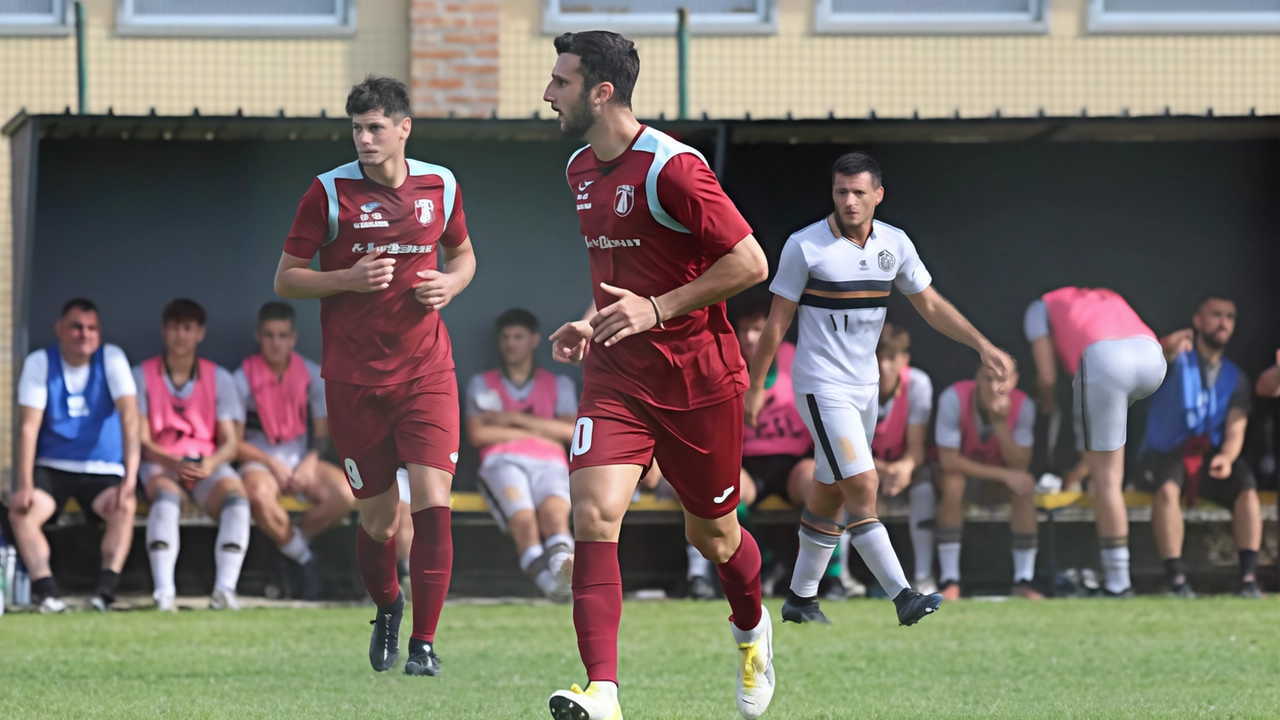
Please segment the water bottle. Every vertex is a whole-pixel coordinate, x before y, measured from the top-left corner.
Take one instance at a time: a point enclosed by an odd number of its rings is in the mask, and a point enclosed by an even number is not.
[[[0,552],[0,564],[2,564],[4,583],[4,593],[6,604],[10,606],[14,605],[14,599],[16,563],[16,548],[13,546],[5,546]]]
[[[17,558],[14,576],[14,587],[13,604],[16,606],[24,606],[30,604],[30,582],[27,568],[20,558]]]

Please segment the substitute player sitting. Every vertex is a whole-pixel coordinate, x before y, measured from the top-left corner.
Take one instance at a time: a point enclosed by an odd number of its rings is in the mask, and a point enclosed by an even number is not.
[[[1256,480],[1248,463],[1241,457],[1251,404],[1251,384],[1246,374],[1224,354],[1236,324],[1236,304],[1221,296],[1204,297],[1192,319],[1192,326],[1160,339],[1173,372],[1152,396],[1141,456],[1144,469],[1135,487],[1153,493],[1151,524],[1173,593],[1181,597],[1194,597],[1183,568],[1182,555],[1185,527],[1179,501],[1182,497],[1192,506],[1199,495],[1233,512],[1233,533],[1239,558],[1242,598],[1262,597],[1256,574],[1263,527]]]
[[[102,343],[98,308],[90,300],[78,298],[65,303],[55,328],[59,343],[33,351],[24,362],[17,390],[21,428],[19,437],[14,491],[9,498],[9,519],[17,545],[30,576],[33,599],[41,612],[61,612],[66,609],[50,566],[50,547],[42,526],[56,518],[68,500],[74,496],[87,516],[99,518],[105,523],[98,590],[91,602],[100,610],[106,611],[114,600],[120,574],[132,543],[139,451],[136,387],[125,352],[116,345]]]
[[[1003,387],[1013,369],[1012,359],[992,344],[931,287],[932,279],[905,232],[872,218],[884,195],[879,166],[866,153],[852,152],[837,159],[831,173],[834,213],[792,235],[786,242],[771,289],[775,296],[767,325],[750,364],[751,387],[746,396],[747,424],[757,424],[764,401],[764,381],[778,348],[797,311],[800,315],[799,343],[793,371],[797,406],[817,446],[816,481],[801,516],[800,545],[791,587],[782,610],[784,621],[825,621],[816,598],[816,585],[845,529],[852,535],[852,543],[885,591],[893,598],[900,624],[911,625],[937,610],[943,598],[939,595],[924,595],[910,588],[885,529],[877,517],[878,474],[870,447],[876,422],[880,385],[875,351],[885,317],[888,296],[895,284],[932,327],[978,351],[983,365],[990,367]],[[843,507],[848,507],[849,523],[838,522]]]
[[[1011,518],[1014,594],[1032,600],[1041,600],[1044,596],[1031,586],[1035,570],[1038,521],[1034,498],[1035,479],[1027,471],[1031,461],[1035,418],[1035,404],[1020,390],[1015,389],[1003,394],[990,369],[984,366],[978,369],[975,379],[959,381],[946,389],[939,398],[935,434],[940,464],[937,481],[941,496],[937,510],[937,528],[940,589],[946,601],[960,598],[960,563],[966,486],[969,480],[998,484],[996,497],[1009,502],[1012,509]],[[1009,386],[1016,386],[1018,376],[1016,372],[1008,379]]]
[[[256,336],[261,350],[245,359],[233,376],[245,413],[243,423],[237,423],[239,468],[249,497],[253,518],[258,527],[277,545],[281,553],[301,566],[303,573],[303,599],[316,600],[319,595],[319,571],[309,545],[310,540],[336,524],[354,507],[354,500],[341,469],[320,458],[329,448],[328,422],[323,383],[319,366],[294,351],[297,339],[295,310],[287,303],[268,302],[259,310]],[[302,496],[312,505],[296,527],[290,523],[288,514],[278,501],[281,494]]]
[[[623,519],[644,468],[656,454],[683,507],[687,539],[715,564],[732,613],[730,627],[739,652],[737,705],[744,718],[762,716],[773,694],[771,622],[761,603],[760,554],[754,539],[737,522],[743,429],[741,397],[746,370],[722,301],[767,277],[767,262],[747,223],[724,194],[710,168],[696,151],[635,120],[630,104],[640,62],[633,43],[612,32],[565,33],[554,41],[558,56],[544,98],[559,115],[561,131],[590,143],[570,157],[566,175],[574,198],[590,264],[596,313],[589,321],[569,322],[552,335],[556,360],[585,362],[583,392],[570,457],[576,555],[572,570],[575,629],[589,685],[556,692],[548,702],[556,720],[610,720],[622,718],[617,696],[617,638],[623,602],[617,543]]]
[[[236,588],[250,536],[250,509],[243,484],[229,463],[236,457],[237,438],[236,423],[243,413],[231,374],[213,362],[198,357],[197,350],[205,335],[205,309],[190,299],[176,299],[166,306],[161,317],[165,351],[133,368],[137,386],[143,463],[139,472],[150,504],[145,537],[154,581],[154,596],[161,611],[175,611],[175,570],[179,549],[179,526],[182,492],[188,493],[208,516],[217,520],[219,529],[215,542],[215,581],[210,608],[239,610]]]
[[[896,498],[906,491],[909,517],[909,532],[914,554],[914,588],[921,593],[931,594],[937,590],[932,576],[936,495],[930,476],[931,469],[925,464],[927,425],[933,409],[933,390],[931,378],[922,370],[911,365],[910,336],[907,330],[885,321],[876,349],[876,357],[879,368],[879,388],[878,409],[871,447],[877,473],[881,480],[880,491],[885,498]]]
[[[480,450],[481,464],[478,473],[483,494],[497,523],[513,537],[521,569],[550,599],[569,601],[569,584],[554,577],[547,562],[554,557],[560,567],[573,554],[573,540],[569,533],[570,495],[566,445],[572,437],[577,410],[577,394],[572,379],[535,367],[534,352],[541,340],[537,318],[527,310],[511,309],[498,316],[495,327],[502,367],[472,376],[466,391],[466,428],[469,441]]]
[[[450,490],[458,456],[459,408],[451,342],[439,311],[468,285],[476,269],[459,188],[450,169],[405,157],[405,146],[412,127],[408,89],[394,78],[371,76],[352,88],[346,102],[357,159],[316,177],[300,203],[275,275],[276,293],[291,299],[321,299],[322,361],[331,436],[361,513],[355,551],[363,584],[377,606],[369,652],[370,665],[379,672],[391,669],[399,655],[398,636],[404,605],[397,573],[396,533],[401,505],[396,475],[402,461],[407,469],[414,536],[409,560],[414,621],[405,674],[433,676],[440,672],[439,658],[434,652],[435,633],[453,569]],[[318,253],[320,270],[309,267]]]
[[[1036,371],[1037,401],[1043,413],[1055,413],[1055,390],[1059,362],[1073,377],[1073,411],[1077,440],[1094,487],[1094,505],[1106,594],[1115,597],[1132,596],[1129,568],[1128,517],[1122,494],[1128,407],[1138,400],[1151,395],[1162,383],[1167,363],[1155,334],[1120,295],[1108,289],[1069,287],[1055,289],[1030,304],[1024,316],[1024,331],[1032,347]]]

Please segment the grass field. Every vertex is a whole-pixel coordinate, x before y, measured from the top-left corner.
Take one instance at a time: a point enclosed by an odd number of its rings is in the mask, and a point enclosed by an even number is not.
[[[1280,602],[1225,599],[1186,601],[1153,598],[1127,601],[1071,600],[1040,603],[966,601],[945,605],[939,614],[912,628],[899,628],[886,601],[827,603],[834,627],[775,625],[775,663],[779,685],[768,718],[1256,718],[1280,718]],[[366,663],[370,608],[245,610],[233,615],[201,611],[166,616],[145,610],[102,616],[88,611],[65,616],[8,615],[0,619],[0,717],[545,718],[549,692],[582,679],[568,607],[452,605],[446,608],[438,640],[445,675],[439,678],[405,677],[399,668],[379,676]],[[725,623],[726,605],[673,602],[626,604],[621,633],[622,700],[626,718],[737,718],[733,695],[736,653]]]

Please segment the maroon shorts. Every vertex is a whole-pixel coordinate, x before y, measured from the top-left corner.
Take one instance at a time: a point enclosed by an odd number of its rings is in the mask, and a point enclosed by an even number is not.
[[[332,381],[325,382],[330,435],[356,498],[374,497],[396,487],[396,472],[401,462],[419,464],[455,473],[459,443],[459,407],[456,376],[453,370],[431,374],[399,384],[384,386],[365,386]]]
[[[665,477],[677,493],[685,510],[699,518],[714,519],[736,510],[738,504],[743,435],[743,403],[741,395],[711,406],[688,410],[673,410],[656,407],[611,388],[589,385],[584,388],[570,451],[570,471],[586,467],[632,464],[647,467],[655,456]]]

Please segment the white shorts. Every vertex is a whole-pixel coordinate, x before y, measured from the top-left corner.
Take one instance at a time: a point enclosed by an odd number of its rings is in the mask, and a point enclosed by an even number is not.
[[[820,482],[828,484],[872,470],[875,466],[870,446],[877,420],[879,384],[823,389],[819,394],[795,394],[796,406],[818,449],[815,455],[815,478]]]
[[[570,489],[569,472],[566,465],[555,461],[534,459],[512,454],[502,454],[489,457],[481,465],[478,472],[480,481],[478,487],[499,527],[506,531],[507,519],[517,512],[524,510],[537,510],[548,498],[557,497],[570,502]]]
[[[1133,403],[1154,393],[1160,387],[1166,372],[1166,364],[1161,346],[1146,335],[1095,342],[1083,351],[1079,367],[1073,382],[1073,410],[1078,450],[1111,451],[1124,447],[1127,439],[1127,412]]]
[[[255,442],[251,440],[245,440],[268,456],[280,461],[291,469],[296,469],[309,452],[306,435],[292,441],[275,445],[265,442]],[[270,473],[270,469],[263,464],[255,461],[249,461],[240,464],[239,469],[243,473],[255,470]]]
[[[202,508],[218,482],[227,477],[239,477],[229,464],[225,463],[215,468],[209,476],[197,482],[189,491],[190,495]],[[139,476],[144,484],[153,478],[159,476],[165,476],[186,489],[186,483],[178,479],[172,472],[160,465],[149,461],[142,461],[139,468]]]

